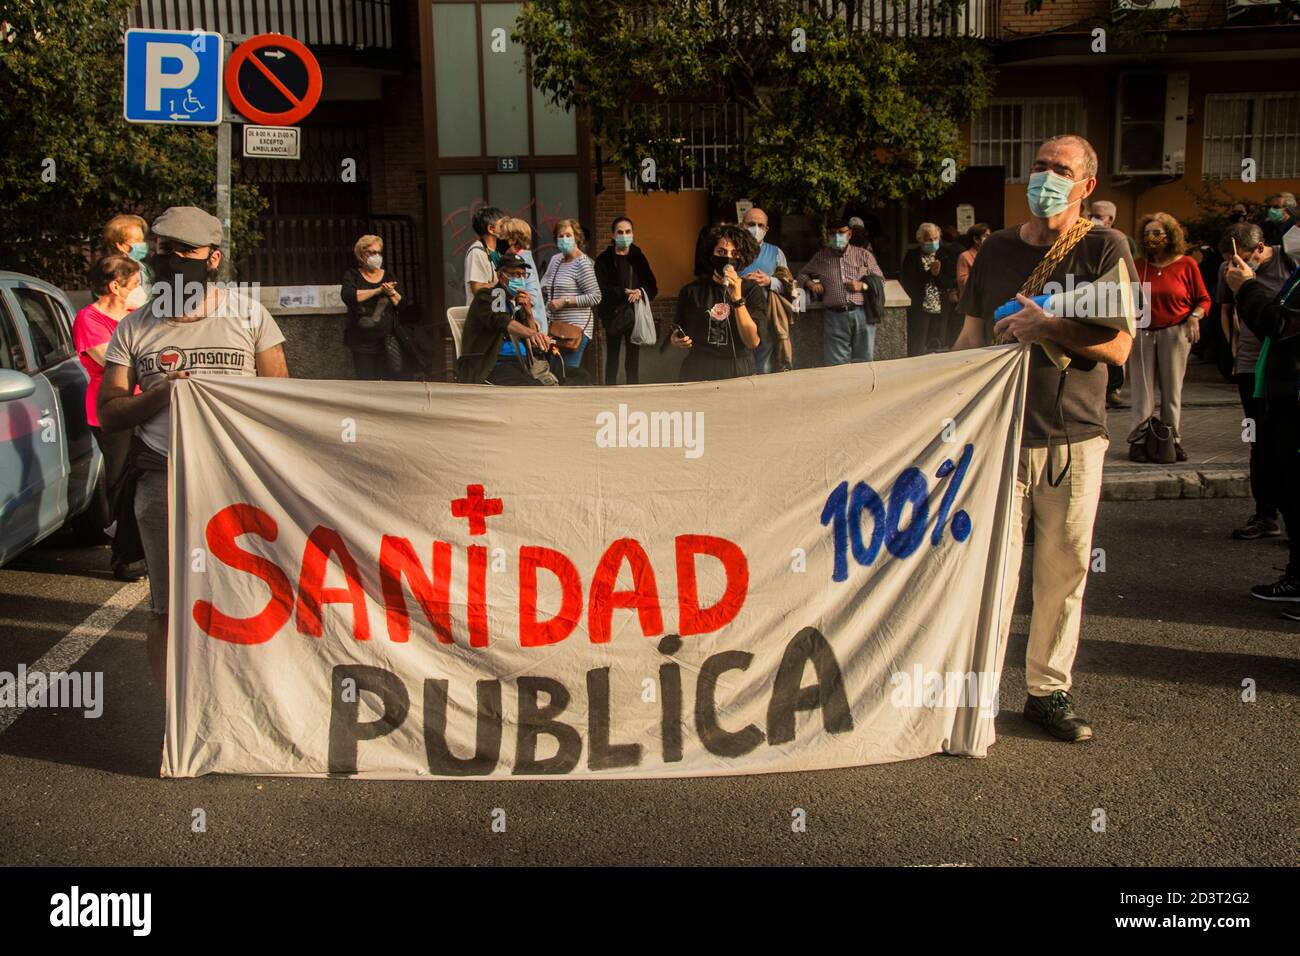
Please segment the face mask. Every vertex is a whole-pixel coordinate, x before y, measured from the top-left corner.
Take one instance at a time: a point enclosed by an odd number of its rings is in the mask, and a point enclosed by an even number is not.
[[[930,241],[922,244],[922,248],[924,252],[932,254],[938,251],[940,244],[938,241]]]
[[[128,295],[125,300],[125,304],[128,309],[133,311],[144,305],[148,300],[148,296],[142,285],[137,285]]]
[[[206,284],[208,276],[208,264],[206,259],[186,258],[174,252],[168,254],[155,256],[154,260],[156,280],[163,283],[173,283],[177,277],[187,286],[194,283]]]
[[[1093,216],[1091,220],[1094,226],[1104,228],[1104,221],[1101,217]]]
[[[713,254],[710,260],[715,272],[719,274],[725,274],[725,269],[729,266],[735,267],[735,258]]]
[[[621,248],[629,248],[633,243],[633,235],[619,235],[614,237],[614,243]]]
[[[526,280],[522,278],[513,277],[508,279],[507,288],[513,296],[525,291],[526,285]]]
[[[1229,217],[1229,223],[1236,223],[1246,220],[1246,213],[1242,212],[1232,212]]]
[[[371,255],[366,258],[364,263],[367,268],[372,271],[377,271],[382,268],[383,260],[382,255]]]
[[[1280,222],[1284,217],[1284,210],[1280,207],[1269,207],[1267,214],[1267,219],[1271,222]]]
[[[1300,260],[1300,225],[1294,226],[1285,233],[1282,239],[1282,247],[1284,252],[1293,260]]]
[[[556,239],[557,248],[559,252],[566,255],[572,253],[576,247],[576,243],[574,237],[567,236]]]
[[[129,253],[129,257],[138,262],[143,262],[148,254],[148,245],[144,242],[132,243]]]
[[[761,243],[763,241],[766,231],[763,227],[755,224],[746,227],[747,231],[753,236],[755,240]]]
[[[1076,182],[1050,171],[1042,171],[1031,174],[1028,185],[1027,200],[1031,213],[1038,218],[1050,218],[1068,209],[1073,203],[1068,197]]]
[[[848,244],[848,236],[839,232],[831,234],[830,241],[831,247],[839,250],[845,249]]]

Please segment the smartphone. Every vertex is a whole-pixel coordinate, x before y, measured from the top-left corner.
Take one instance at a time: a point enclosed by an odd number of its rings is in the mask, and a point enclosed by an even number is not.
[[[683,338],[687,337],[687,332],[678,325],[674,323],[669,334],[658,347],[661,353],[668,348],[675,334],[680,333]]]
[[[1232,244],[1233,253],[1234,257],[1238,257],[1238,253],[1235,241],[1235,237],[1229,237]]]

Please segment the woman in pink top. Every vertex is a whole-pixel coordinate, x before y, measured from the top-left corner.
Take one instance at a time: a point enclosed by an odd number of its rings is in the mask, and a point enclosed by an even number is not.
[[[144,304],[140,263],[125,255],[109,255],[97,261],[90,271],[91,288],[97,299],[76,314],[72,330],[74,345],[89,377],[86,399],[86,417],[104,458],[106,479],[99,503],[103,525],[108,526],[113,519],[110,503],[125,466],[131,437],[131,431],[104,433],[99,426],[97,407],[107,346],[119,322],[132,310]],[[113,574],[120,580],[137,580],[144,576],[143,570],[130,568],[115,552],[112,557]]]

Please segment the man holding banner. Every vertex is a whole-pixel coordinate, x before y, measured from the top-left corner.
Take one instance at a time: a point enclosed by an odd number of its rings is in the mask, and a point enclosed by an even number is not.
[[[1124,365],[1132,344],[1132,306],[1128,283],[1134,274],[1132,259],[1121,232],[1097,227],[1079,214],[1082,202],[1096,189],[1098,160],[1094,148],[1081,136],[1063,135],[1046,140],[1037,153],[1027,189],[1031,217],[1022,225],[995,232],[981,247],[959,307],[967,318],[953,349],[977,348],[995,339],[1043,346],[1032,349],[1004,594],[1001,653],[1005,656],[1026,526],[1034,524],[1033,608],[1026,660],[1027,698],[1024,715],[1059,739],[1074,742],[1092,739],[1092,728],[1073,708],[1071,672],[1081,628],[1081,604],[1090,563],[1092,530],[1101,491],[1103,461],[1108,444],[1106,425],[1107,366]],[[1030,298],[1056,282],[1064,286],[1122,284],[1122,289],[1091,288],[1093,302],[1121,301],[1118,317],[1093,308],[1087,323],[1050,313]],[[1012,298],[1023,307],[994,324],[994,313]]]

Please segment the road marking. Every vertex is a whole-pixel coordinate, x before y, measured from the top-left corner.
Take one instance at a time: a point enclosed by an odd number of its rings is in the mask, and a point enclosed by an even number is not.
[[[147,579],[123,585],[100,607],[91,612],[85,619],[27,669],[29,673],[35,671],[54,673],[67,671],[104,636],[111,632],[126,615],[149,594]],[[20,705],[0,708],[0,734],[4,733],[26,710],[25,688],[20,690]]]

